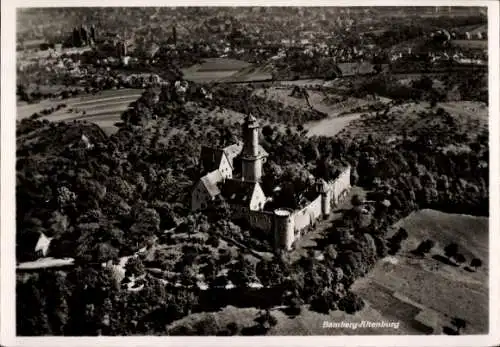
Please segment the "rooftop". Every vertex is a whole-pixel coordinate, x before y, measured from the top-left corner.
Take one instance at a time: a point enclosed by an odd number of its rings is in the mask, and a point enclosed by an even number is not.
[[[222,196],[226,199],[228,203],[232,204],[249,205],[255,188],[258,183],[251,181],[244,181],[237,179],[227,179],[222,187]]]
[[[223,178],[219,170],[215,170],[211,172],[202,177],[201,180],[202,184],[204,185],[208,192],[213,198],[221,193],[217,185],[217,184],[223,180]]]

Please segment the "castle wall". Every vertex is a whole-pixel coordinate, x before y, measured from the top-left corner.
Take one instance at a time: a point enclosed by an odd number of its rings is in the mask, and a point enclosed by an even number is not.
[[[273,222],[273,213],[269,212],[259,211],[248,211],[247,220],[251,227],[260,230],[267,232],[268,232],[272,230]]]
[[[273,213],[266,211],[253,211],[247,208],[239,206],[231,206],[233,212],[232,217],[235,219],[242,219],[246,220],[250,227],[259,230],[266,232],[270,232],[273,227]]]
[[[277,211],[273,213],[265,211],[253,211],[247,208],[233,206],[233,218],[241,218],[246,220],[251,228],[267,232],[273,232],[275,240],[275,247],[283,249],[290,250],[293,242],[301,237],[309,226],[314,224],[323,215],[322,204],[323,200],[321,194],[317,194],[319,195],[309,204],[299,211],[289,211],[289,214],[280,215]],[[348,166],[335,180],[328,183],[328,193],[331,199],[332,204],[338,204],[351,187],[350,180],[351,169]],[[284,210],[280,212],[284,213]]]
[[[274,225],[273,229],[274,233],[275,247],[277,249],[283,249],[288,251],[292,249],[294,240],[295,242],[294,224],[293,211],[286,209],[278,209],[274,211]]]
[[[260,185],[260,184],[257,183],[254,190],[250,204],[250,209],[254,211],[261,210],[262,210],[264,205],[266,201],[266,197]]]
[[[296,211],[293,216],[294,220],[295,228],[295,233],[307,227],[312,224],[322,215],[321,208],[321,197],[319,194],[318,197],[308,205],[300,211]]]
[[[351,185],[350,182],[351,168],[347,167],[336,179],[328,183],[329,189],[331,196],[331,200],[334,205],[336,205],[340,202],[342,193],[350,189]]]

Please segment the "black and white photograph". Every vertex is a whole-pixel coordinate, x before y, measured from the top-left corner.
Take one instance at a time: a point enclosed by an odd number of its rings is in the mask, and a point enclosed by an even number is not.
[[[14,51],[5,52],[2,27],[2,64],[9,59],[16,79],[9,87],[15,109],[2,110],[2,159],[8,150],[13,162],[2,160],[2,256],[12,259],[11,278],[0,283],[14,287],[8,299],[12,307],[13,337],[217,337],[229,344],[228,338],[302,336],[406,336],[450,339],[468,336],[471,345],[500,328],[492,316],[491,288],[492,252],[493,216],[491,187],[494,182],[490,150],[495,113],[491,112],[492,90],[498,103],[498,68],[492,89],[491,43],[498,47],[498,32],[491,41],[491,10],[487,1],[465,5],[416,6],[410,2],[397,6],[348,6],[304,4],[300,6],[135,5],[61,6],[15,8]],[[16,134],[12,143],[3,142],[6,131]],[[3,179],[7,164],[11,166],[12,179]],[[13,193],[4,201],[6,185]],[[7,218],[12,220],[8,231],[3,223]],[[13,127],[4,128],[8,116]],[[384,345],[375,337],[371,344]]]

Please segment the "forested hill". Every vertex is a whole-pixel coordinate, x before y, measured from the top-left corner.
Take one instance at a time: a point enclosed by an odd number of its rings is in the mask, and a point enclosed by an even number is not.
[[[406,134],[391,142],[382,136],[360,136],[352,138],[306,137],[303,132],[284,123],[286,118],[277,106],[265,109],[251,106],[267,124],[262,128],[261,144],[269,154],[261,184],[267,195],[278,185],[282,186],[280,203],[294,209],[300,206],[311,175],[328,179],[334,178],[339,166],[348,162],[352,167],[351,183],[365,189],[374,203],[366,217],[349,212],[324,246],[332,248],[341,260],[326,264],[310,258],[299,260],[295,266],[274,260],[256,267],[228,253],[219,254],[217,248],[223,238],[229,236],[254,248],[265,248],[265,239],[253,236],[245,227],[237,228],[222,214],[212,219],[189,211],[192,185],[199,179],[197,160],[202,145],[222,146],[233,143],[240,137],[240,122],[224,107],[236,108],[236,99],[255,102],[244,89],[234,88],[229,92],[213,90],[214,100],[204,100],[188,95],[185,104],[149,89],[123,117],[124,124],[116,134],[106,138],[97,126],[87,123],[54,123],[26,118],[18,123],[17,174],[17,261],[24,261],[33,250],[33,246],[24,241],[40,231],[53,238],[50,250],[51,256],[76,258],[76,266],[68,271],[44,271],[32,274],[19,273],[18,282],[18,326],[20,335],[65,334],[77,335],[110,334],[165,334],[166,324],[205,307],[198,304],[199,292],[168,288],[148,273],[141,293],[114,287],[109,273],[91,265],[132,254],[157,236],[162,247],[174,249],[178,254],[172,258],[164,249],[156,252],[150,264],[183,283],[197,283],[197,269],[203,266],[205,279],[217,281],[212,270],[218,266],[232,269],[233,280],[245,283],[255,276],[263,283],[295,288],[297,300],[321,309],[340,308],[353,312],[362,307],[360,299],[350,293],[349,288],[355,279],[363,275],[394,246],[386,238],[390,226],[413,211],[423,208],[431,208],[447,212],[488,215],[489,152],[487,131],[471,132],[443,110],[427,109],[421,119],[432,119],[434,132],[422,132],[420,128],[409,128]],[[286,111],[297,125],[314,118],[317,114],[289,107]],[[373,130],[394,121],[388,115],[365,119]],[[140,260],[127,266],[127,272],[143,275],[147,272]],[[335,277],[337,292],[324,294],[325,283]],[[208,234],[212,241],[193,238],[200,233]],[[283,274],[304,279],[289,283]],[[175,228],[169,240],[164,230]],[[185,245],[179,235],[186,235],[190,245]],[[282,304],[280,296],[274,304]]]

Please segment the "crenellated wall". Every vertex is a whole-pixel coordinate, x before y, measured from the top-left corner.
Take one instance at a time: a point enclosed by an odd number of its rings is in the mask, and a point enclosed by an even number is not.
[[[238,219],[244,218],[248,223],[250,227],[266,232],[273,232],[275,240],[275,247],[290,250],[292,242],[302,236],[305,229],[314,224],[323,214],[322,204],[328,203],[334,205],[338,205],[347,194],[351,187],[350,180],[351,168],[347,167],[335,180],[327,183],[328,189],[327,194],[320,194],[310,203],[302,209],[297,211],[289,211],[286,216],[277,212],[284,212],[284,210],[278,210],[273,213],[265,211],[252,211],[247,208],[233,206],[233,218]]]
[[[247,217],[247,221],[250,225],[253,228],[267,232],[271,230],[273,226],[273,214],[272,212],[262,211],[249,211]]]
[[[295,227],[294,229],[296,233],[297,232],[307,227],[312,224],[322,215],[321,210],[321,201],[322,199],[320,194],[316,199],[301,210],[295,211],[293,215]]]
[[[333,205],[338,205],[341,200],[343,194],[351,188],[350,180],[351,172],[351,168],[349,165],[336,179],[328,183],[331,200]]]

